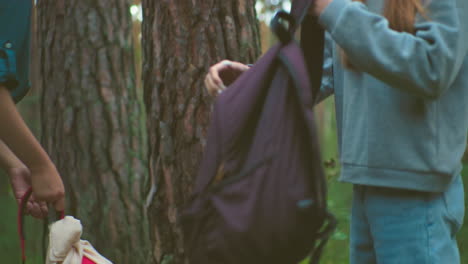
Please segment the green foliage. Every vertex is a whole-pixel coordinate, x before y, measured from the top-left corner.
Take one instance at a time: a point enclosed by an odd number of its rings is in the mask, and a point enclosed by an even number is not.
[[[161,263],[162,264],[175,264],[174,261],[174,257],[171,255],[168,255],[164,256],[164,257]]]

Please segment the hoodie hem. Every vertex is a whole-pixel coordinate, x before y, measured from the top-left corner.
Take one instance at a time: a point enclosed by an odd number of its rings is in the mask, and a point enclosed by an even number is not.
[[[342,169],[339,181],[355,184],[373,186],[395,188],[412,190],[430,192],[444,192],[449,186],[452,181],[461,171],[461,167],[457,169],[456,173],[451,174],[432,172],[423,172],[399,170],[380,168],[375,168],[350,164],[342,164]]]

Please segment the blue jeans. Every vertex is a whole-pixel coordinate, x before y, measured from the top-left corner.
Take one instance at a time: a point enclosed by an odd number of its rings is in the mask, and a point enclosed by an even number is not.
[[[456,264],[460,263],[460,256],[455,236],[462,226],[464,214],[464,193],[462,179],[459,175],[451,185],[448,190],[443,193],[427,193],[414,191],[358,185],[354,186],[350,241],[350,264],[356,264]]]

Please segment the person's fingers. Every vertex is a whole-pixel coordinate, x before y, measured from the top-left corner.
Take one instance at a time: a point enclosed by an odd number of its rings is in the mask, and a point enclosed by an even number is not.
[[[226,87],[220,74],[222,72],[230,72],[231,76],[234,76],[234,79],[243,72],[249,69],[247,65],[237,62],[226,60],[224,60],[210,67],[209,71],[204,81],[206,87],[208,91],[211,95],[217,95],[227,88]]]
[[[206,88],[208,92],[210,92],[209,89],[208,84],[208,80],[209,76],[208,73],[205,77],[204,82],[205,88]]]
[[[213,96],[215,93],[215,88],[212,82],[209,74],[207,74],[204,81],[205,86],[209,94]]]
[[[37,218],[42,219],[43,218],[41,210],[38,204],[36,203],[32,203],[31,209],[30,212],[31,216],[35,217],[33,218]]]
[[[27,204],[28,211],[28,215],[29,214],[35,218],[37,218],[41,219],[44,217],[41,210],[40,205],[37,201],[34,195],[35,194],[33,194]]]
[[[228,67],[230,67],[227,65],[229,65],[227,61],[223,61],[211,67],[209,73],[211,79],[215,85],[222,88],[223,85],[224,87],[224,84],[221,78],[220,77],[219,72]]]
[[[210,95],[215,96],[220,93],[220,92],[222,89],[223,88],[217,85],[216,85],[211,77],[212,76],[207,76],[206,82],[206,86],[208,91]]]
[[[65,207],[65,198],[63,197],[59,199],[54,202],[54,207],[57,212],[61,212],[64,211]]]
[[[28,201],[25,206],[24,210],[24,214],[29,215],[30,215],[33,208],[33,203],[30,201]],[[21,201],[19,201],[20,206],[21,205]]]
[[[46,204],[42,202],[40,204],[39,202],[40,211],[41,209],[41,214],[43,217],[47,217],[48,215],[48,208]]]
[[[230,68],[237,71],[242,72],[243,72],[249,69],[250,67],[244,64],[237,62],[232,62],[227,66]]]
[[[38,202],[36,201],[34,196],[27,201],[25,205],[24,212],[22,212],[26,215],[30,215],[35,218],[42,219],[48,216],[48,209],[46,203],[42,202]],[[17,199],[18,205],[21,205],[21,199]]]
[[[220,66],[219,64],[218,67],[218,73],[219,77],[223,82],[224,85],[229,85],[236,81],[237,78],[249,68],[247,65],[237,62],[227,61],[223,61]]]

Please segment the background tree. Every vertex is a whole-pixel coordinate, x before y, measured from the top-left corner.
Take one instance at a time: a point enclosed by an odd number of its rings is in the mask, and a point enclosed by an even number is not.
[[[223,59],[235,60],[247,63],[254,62],[260,54],[259,33],[254,0],[232,0],[228,1],[212,0],[189,1],[185,0],[143,0],[143,23],[142,27],[144,63],[143,70],[144,95],[147,112],[147,123],[149,143],[149,169],[151,180],[151,187],[147,201],[151,239],[153,244],[155,263],[187,263],[183,259],[183,246],[181,230],[177,224],[177,214],[190,192],[202,153],[212,100],[205,91],[203,80],[210,66]]]
[[[37,49],[39,66],[37,83],[42,91],[41,109],[42,119],[42,143],[54,161],[65,181],[68,201],[67,208],[68,213],[80,218],[84,226],[84,237],[92,242],[101,253],[117,263],[147,263],[149,257],[147,225],[143,203],[143,186],[146,182],[145,154],[144,149],[145,143],[142,105],[138,100],[135,77],[134,49],[132,39],[132,22],[129,10],[130,0],[40,0],[37,7],[38,29]]]

